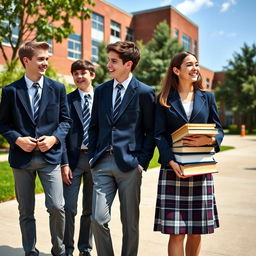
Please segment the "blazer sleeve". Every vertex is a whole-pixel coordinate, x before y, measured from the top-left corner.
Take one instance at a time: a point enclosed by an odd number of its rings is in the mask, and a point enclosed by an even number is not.
[[[169,165],[170,160],[175,160],[175,158],[171,150],[171,135],[168,131],[167,124],[166,116],[165,111],[166,113],[166,108],[162,106],[161,106],[159,102],[158,101],[156,105],[155,120],[155,127],[154,136],[158,150],[159,150],[159,163],[165,166]]]
[[[9,143],[11,147],[13,147],[17,138],[21,136],[22,136],[19,132],[14,129],[12,123],[13,122],[12,117],[12,112],[11,114],[12,108],[12,100],[11,89],[7,90],[7,88],[3,88],[2,90],[2,94],[0,108],[0,133],[6,138]]]
[[[71,122],[72,124],[72,118],[71,120],[70,115],[67,101],[67,97],[64,85],[62,85],[60,90],[60,102],[59,123],[57,129],[54,131],[52,135],[58,138],[59,142],[63,145],[65,142],[65,138],[70,128]]]
[[[223,129],[220,121],[217,107],[215,99],[214,94],[210,92],[208,92],[209,108],[209,112],[208,123],[215,123],[218,130],[218,135],[215,136],[216,141],[217,145],[215,147],[215,151],[218,152],[220,151],[220,145],[223,139],[224,135]]]
[[[143,94],[143,103],[141,106],[142,116],[143,122],[144,138],[141,153],[138,157],[139,164],[146,170],[152,157],[154,153],[155,146],[154,135],[154,127],[155,105],[155,94],[154,89],[150,88],[149,92]]]

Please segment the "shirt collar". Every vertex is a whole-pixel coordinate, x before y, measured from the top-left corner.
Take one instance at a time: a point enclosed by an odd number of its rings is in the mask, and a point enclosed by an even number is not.
[[[26,84],[28,89],[32,89],[31,88],[34,83],[38,83],[40,88],[43,88],[44,76],[41,76],[41,77],[38,81],[34,82],[27,77],[26,74],[24,76]]]
[[[126,90],[129,84],[132,79],[133,76],[132,73],[130,73],[128,78],[120,84],[124,85],[123,86],[125,90]],[[116,88],[116,85],[121,83],[119,82],[115,79],[114,80],[113,86],[115,86],[112,88]]]
[[[90,95],[90,99],[93,99],[94,92],[92,88],[89,92],[85,92],[78,88],[79,93],[81,98],[84,100],[84,96],[86,95]]]

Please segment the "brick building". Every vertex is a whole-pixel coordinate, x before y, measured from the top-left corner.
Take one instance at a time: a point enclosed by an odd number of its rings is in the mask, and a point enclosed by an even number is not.
[[[70,67],[73,61],[77,59],[88,59],[97,62],[98,54],[98,45],[103,41],[108,43],[120,40],[141,40],[145,43],[151,39],[154,30],[159,22],[166,20],[171,29],[171,33],[170,37],[175,37],[183,45],[185,49],[193,53],[199,57],[199,49],[198,26],[191,21],[170,5],[158,8],[140,11],[130,14],[107,2],[102,0],[94,0],[95,5],[92,9],[92,14],[91,19],[82,21],[78,19],[73,19],[72,23],[74,27],[74,34],[71,34],[68,39],[64,39],[61,44],[49,40],[52,50],[50,61],[60,74],[64,75],[67,80],[72,83],[70,75]],[[211,90],[214,72],[201,66],[201,72],[203,76],[205,87]],[[0,64],[4,64],[4,59],[0,55]],[[13,37],[18,33],[14,28]],[[4,47],[10,48],[6,43]]]

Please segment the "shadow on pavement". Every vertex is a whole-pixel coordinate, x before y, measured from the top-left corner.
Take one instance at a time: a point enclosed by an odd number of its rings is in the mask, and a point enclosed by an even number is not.
[[[14,248],[7,246],[0,246],[0,255],[3,256],[24,256],[25,254],[23,248]],[[51,256],[51,254],[47,254],[40,252],[40,256]]]

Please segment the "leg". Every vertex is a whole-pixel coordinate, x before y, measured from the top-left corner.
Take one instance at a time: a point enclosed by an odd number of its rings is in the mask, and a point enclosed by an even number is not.
[[[111,218],[111,208],[117,189],[117,185],[113,176],[111,170],[113,166],[112,162],[113,156],[107,156],[100,161],[100,163],[95,166],[92,171],[93,185],[93,193],[92,216],[92,227],[98,256],[114,256],[114,254],[110,232],[108,225]]]
[[[60,166],[58,165],[54,165],[46,164],[42,157],[38,159],[41,161],[40,167],[38,171],[39,176],[45,192],[45,203],[48,211],[50,215],[49,219],[50,221],[50,227],[52,246],[52,254],[57,255],[61,255],[65,253],[65,248],[63,242],[64,237],[65,219],[64,203],[63,190],[63,186],[62,182]]]
[[[199,256],[200,251],[201,247],[201,235],[187,235],[186,250],[186,256]]]
[[[22,242],[25,253],[27,255],[34,253],[34,255],[38,255],[38,251],[35,247],[36,241],[36,228],[34,215],[35,199],[35,182],[36,172],[28,169],[14,169],[13,170],[15,182],[15,186],[16,196],[19,206],[18,205],[19,213],[19,218],[20,226],[22,237]]]
[[[75,221],[75,217],[77,213],[77,204],[79,191],[81,182],[81,178],[83,174],[83,170],[78,168],[76,168],[72,173],[73,177],[72,182],[73,183],[69,185],[65,184],[63,185],[65,202],[65,226],[64,241],[66,254],[72,254],[74,250],[74,239]]]
[[[80,252],[90,251],[92,248],[92,234],[91,225],[92,203],[92,177],[90,167],[88,161],[88,155],[85,153],[81,153],[81,158],[80,156],[81,161],[79,161],[78,166],[78,167],[82,166],[84,171],[83,176],[83,192],[82,211],[82,215],[80,219],[80,227],[78,243],[78,248]]]
[[[168,256],[184,256],[183,242],[184,242],[185,235],[181,234],[183,235],[170,235],[169,239],[168,248]]]
[[[139,213],[140,195],[141,179],[142,175],[137,168],[129,172],[125,173],[118,170],[114,172],[118,185],[121,219],[123,231],[122,247],[122,251],[121,256],[136,256],[138,252],[139,236]]]

